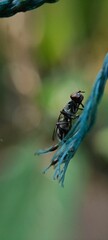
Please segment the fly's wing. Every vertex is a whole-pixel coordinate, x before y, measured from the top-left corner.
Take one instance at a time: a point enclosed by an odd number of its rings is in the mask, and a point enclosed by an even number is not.
[[[57,125],[56,125],[53,131],[52,138],[53,142],[55,139],[55,137],[57,133]],[[61,112],[58,118],[57,122],[59,122],[62,115]]]
[[[57,128],[57,127],[56,125],[53,131],[52,138],[53,142],[55,139]]]

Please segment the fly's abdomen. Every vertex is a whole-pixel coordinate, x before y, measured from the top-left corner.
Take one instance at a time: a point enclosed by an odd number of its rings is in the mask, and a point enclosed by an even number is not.
[[[71,121],[66,121],[68,122],[64,121],[60,121],[56,124],[57,128],[57,135],[59,140],[62,140],[66,135],[69,131],[71,127]]]

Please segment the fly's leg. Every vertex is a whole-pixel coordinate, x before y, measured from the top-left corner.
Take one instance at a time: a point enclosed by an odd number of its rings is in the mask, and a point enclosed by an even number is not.
[[[80,106],[81,104],[82,108],[77,108],[80,110],[84,110],[84,106],[81,102]]]
[[[84,110],[84,106],[81,102],[81,106],[83,107]]]
[[[55,139],[57,128],[57,127],[56,125],[53,131],[52,138],[53,142]]]
[[[55,145],[50,148],[50,152],[57,150],[58,146],[58,144]]]
[[[56,125],[58,126],[63,124],[67,124],[67,122],[65,122],[59,121],[61,122],[57,122]]]
[[[60,120],[61,116],[61,112],[57,120],[57,122],[52,135],[52,139],[54,142],[55,138],[57,131],[57,124]]]
[[[61,114],[63,114],[65,116],[70,119],[74,119],[74,115],[70,113],[63,109],[61,112]]]
[[[79,118],[79,117],[78,113],[76,116],[75,114],[73,119]]]
[[[78,108],[78,110],[85,110],[82,108]]]

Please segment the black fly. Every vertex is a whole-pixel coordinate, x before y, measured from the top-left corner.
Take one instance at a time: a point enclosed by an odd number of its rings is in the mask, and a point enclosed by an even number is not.
[[[83,94],[81,94],[85,92],[83,91],[79,91],[75,93],[70,95],[71,100],[70,100],[64,108],[60,111],[60,115],[59,116],[55,127],[54,130],[52,138],[54,140],[56,135],[56,137],[57,137],[60,142],[66,135],[69,131],[72,125],[72,121],[79,117],[78,113],[77,115],[78,110],[83,110],[84,108],[84,104],[83,106],[82,102],[84,98]],[[52,151],[56,150],[58,145],[55,145],[51,151]],[[80,106],[81,104],[81,108]]]
[[[72,121],[79,117],[78,113],[77,115],[78,110],[83,110],[84,106],[82,103],[82,102],[84,98],[83,94],[82,96],[83,91],[79,91],[75,93],[70,95],[71,101],[69,101],[67,105],[60,111],[60,114],[57,121],[53,134],[52,138],[54,141],[55,137],[55,134],[60,142],[66,135],[69,131],[72,125]],[[80,104],[81,106],[83,108],[80,108]]]
[[[56,136],[60,142],[61,141],[63,140],[63,139],[67,134],[71,128],[72,126],[73,121],[79,117],[78,113],[77,115],[78,110],[83,110],[84,108],[84,104],[83,106],[82,102],[84,98],[84,97],[82,93],[84,93],[84,91],[79,91],[75,93],[70,95],[71,100],[67,103],[67,104],[60,112],[60,114],[56,123],[56,125],[54,129],[52,139],[54,140]],[[50,148],[50,151],[55,151],[58,147],[58,143]],[[56,165],[58,161],[57,158],[55,161],[51,162],[50,166],[56,166]]]

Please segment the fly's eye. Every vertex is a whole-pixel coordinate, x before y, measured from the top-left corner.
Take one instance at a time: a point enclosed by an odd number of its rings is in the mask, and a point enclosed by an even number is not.
[[[84,100],[82,99],[84,98],[82,94],[83,93],[85,92],[83,91],[79,91],[75,93],[70,95],[70,98],[75,101],[75,100],[78,101],[80,99]]]
[[[70,97],[72,99],[76,98],[77,96],[76,92],[75,94],[71,94]]]
[[[75,94],[71,97],[74,99],[78,99],[80,96],[80,94],[78,93]]]

